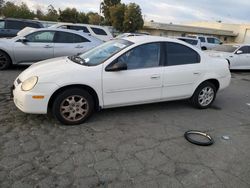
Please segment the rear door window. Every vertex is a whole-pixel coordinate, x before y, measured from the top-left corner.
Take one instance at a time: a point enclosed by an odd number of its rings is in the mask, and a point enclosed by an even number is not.
[[[166,42],[166,54],[167,66],[182,65],[188,64],[192,64],[199,63],[200,61],[200,55],[194,50],[184,45],[177,43],[172,42],[168,42],[167,44]]]
[[[208,44],[209,43],[210,43],[214,44],[215,42],[215,38],[209,37],[207,39]]]
[[[205,38],[203,37],[197,37],[199,38],[201,42],[205,42]]]
[[[22,29],[25,27],[26,27],[24,23],[25,22],[20,21],[6,20],[6,28],[9,29],[21,30]]]
[[[107,35],[107,34],[104,30],[99,28],[91,27],[91,28],[95,34],[100,35]]]
[[[77,43],[90,42],[89,40],[83,37],[76,34],[65,32],[56,32],[55,39],[54,38],[55,43]]]

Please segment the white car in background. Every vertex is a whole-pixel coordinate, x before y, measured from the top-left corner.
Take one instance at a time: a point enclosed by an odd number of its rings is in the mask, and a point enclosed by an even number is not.
[[[20,74],[14,82],[13,91],[15,104],[22,112],[37,114],[46,114],[50,108],[53,114],[61,123],[70,125],[82,123],[93,113],[94,109],[100,109],[157,102],[185,99],[190,99],[190,101],[195,107],[203,109],[210,107],[214,100],[217,92],[227,87],[230,83],[231,77],[227,61],[222,59],[212,58],[205,54],[200,50],[182,41],[165,37],[147,36],[136,36],[122,39],[112,40],[101,45],[78,56],[64,57],[47,60],[33,65]]]
[[[115,39],[119,39],[127,37],[136,36],[151,35],[148,33],[123,33],[115,37]]]
[[[187,37],[192,38],[199,39],[201,43],[201,49],[204,50],[211,50],[216,47],[222,44],[223,44],[221,40],[220,42],[220,39],[217,38],[212,36],[208,36],[198,35],[199,36],[194,35],[190,35]]]
[[[113,37],[111,33],[108,28],[108,27],[93,25],[87,24],[83,24],[65,23],[60,23],[53,25],[48,28],[54,28],[69,29],[79,31],[81,31],[97,38],[103,41],[108,41],[112,39],[113,39]]]
[[[207,51],[208,54],[213,57],[217,57],[226,59],[228,61],[231,70],[243,70],[250,69],[250,45],[248,44],[241,44],[239,45],[222,45],[218,46],[212,51]]]
[[[201,49],[201,43],[199,39],[187,37],[177,37],[177,39],[183,41],[196,47],[199,49]]]
[[[6,69],[13,65],[28,65],[42,60],[49,59],[55,57],[75,55],[86,51],[103,43],[102,41],[96,38],[84,33],[72,30],[45,28],[41,29],[27,28],[18,33],[18,36],[10,39],[0,39],[0,70]]]

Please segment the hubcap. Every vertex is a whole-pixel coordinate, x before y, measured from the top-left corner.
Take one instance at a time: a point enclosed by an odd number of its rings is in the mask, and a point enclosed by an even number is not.
[[[214,98],[214,94],[215,94],[213,89],[210,87],[207,87],[203,88],[201,92],[200,92],[198,97],[198,101],[201,106],[207,106],[212,102]]]
[[[63,100],[63,101],[60,106],[60,112],[64,119],[65,119],[72,122],[78,121],[82,119],[86,116],[89,109],[89,106],[86,99],[82,96],[76,95],[72,95]]]
[[[2,54],[0,54],[0,68],[4,68],[5,67],[7,62],[7,58]]]

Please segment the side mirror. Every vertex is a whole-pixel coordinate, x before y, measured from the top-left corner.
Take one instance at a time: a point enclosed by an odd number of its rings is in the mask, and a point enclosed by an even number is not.
[[[20,38],[17,42],[27,43],[28,42],[28,38],[27,40],[24,36],[23,38]]]
[[[221,45],[224,43],[222,42],[218,43]]]
[[[237,53],[235,54],[242,54],[244,52],[240,50],[239,50],[235,52]]]
[[[123,62],[118,62],[107,66],[105,69],[105,71],[109,72],[113,72],[118,71],[127,70],[127,64]]]

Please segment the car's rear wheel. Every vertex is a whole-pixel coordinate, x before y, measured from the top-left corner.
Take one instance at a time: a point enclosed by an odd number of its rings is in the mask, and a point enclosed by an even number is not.
[[[0,70],[2,70],[6,69],[10,67],[12,63],[10,58],[5,52],[1,51],[0,52]]]
[[[190,100],[193,106],[194,106],[200,109],[205,109],[211,106],[216,97],[216,94],[217,90],[213,83],[207,82],[205,82],[198,86],[198,87],[195,91],[193,95]]]
[[[54,101],[52,108],[52,112],[55,117],[63,124],[70,125],[74,125],[83,123],[93,112],[94,106],[94,101],[92,96],[86,91],[82,89],[74,88],[73,89],[69,89],[64,91],[57,96]]]

